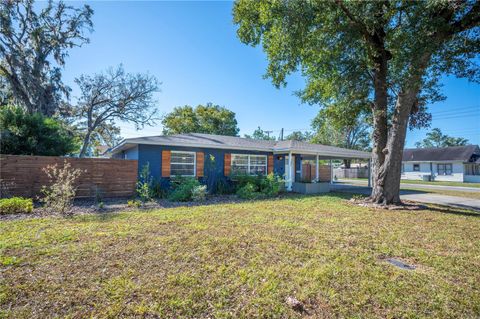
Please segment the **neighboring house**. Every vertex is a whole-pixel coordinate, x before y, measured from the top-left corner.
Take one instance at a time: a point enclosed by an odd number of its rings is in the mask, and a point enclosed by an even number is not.
[[[480,149],[478,145],[461,146],[440,148],[427,148],[405,149],[403,154],[402,165],[402,179],[430,179],[438,181],[478,182],[480,182]]]
[[[268,141],[228,136],[192,133],[166,136],[155,136],[125,139],[120,144],[109,151],[110,157],[125,159],[138,159],[138,169],[149,163],[151,175],[165,185],[172,176],[190,176],[203,179],[211,178],[215,180],[226,179],[235,174],[267,174],[271,172],[285,177],[287,189],[291,190],[294,183],[300,182],[302,174],[302,161],[314,162],[319,168],[318,161],[328,159],[370,159],[370,153],[354,150],[290,140],[282,141]],[[320,182],[319,172],[317,168],[315,179]]]

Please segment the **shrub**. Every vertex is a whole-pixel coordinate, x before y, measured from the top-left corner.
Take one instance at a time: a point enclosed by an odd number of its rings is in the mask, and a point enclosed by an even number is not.
[[[4,199],[0,199],[0,214],[12,214],[27,213],[31,213],[33,210],[33,203],[32,199],[27,199],[20,197],[11,197],[13,198]]]
[[[221,178],[219,177],[216,181],[213,186],[212,193],[217,194],[234,194],[235,192],[235,186],[223,178]]]
[[[195,187],[201,186],[199,181],[192,177],[174,177],[172,180],[172,191],[167,198],[171,201],[192,201],[193,191]]]
[[[46,173],[50,180],[50,186],[42,186],[42,192],[44,195],[43,201],[47,209],[53,212],[57,212],[67,216],[71,207],[76,194],[76,188],[75,184],[82,171],[79,169],[72,168],[70,163],[65,160],[63,168],[58,168],[57,164],[48,166],[42,170]]]
[[[241,197],[238,193],[244,194],[242,198],[246,198],[249,197],[248,193],[251,189],[251,186],[245,187],[248,185],[253,185],[255,189],[256,195],[252,195],[250,199],[252,198],[269,197],[277,196],[280,191],[281,191],[283,183],[282,179],[278,176],[271,173],[266,176],[259,175],[255,176],[245,175],[234,176],[233,178],[237,185],[237,194]]]
[[[0,143],[0,153],[4,154],[25,155],[35,155],[58,156],[72,153],[78,149],[78,141],[70,129],[62,122],[53,118],[46,117],[39,113],[30,114],[21,108],[8,106],[0,108],[0,124],[2,139],[2,143]]]
[[[206,200],[207,192],[207,186],[205,185],[201,185],[199,186],[195,186],[192,191],[192,200],[200,202],[200,201],[204,201]]]
[[[238,189],[236,195],[243,199],[256,199],[262,197],[262,194],[258,192],[258,188],[255,184],[251,183],[248,183]]]
[[[140,201],[136,200],[128,200],[127,202],[127,206],[131,207],[135,207],[137,208],[141,206],[143,204]]]
[[[259,187],[261,192],[265,195],[269,197],[273,197],[278,195],[281,190],[283,183],[282,179],[278,176],[277,176],[272,173],[270,173],[264,178],[260,180],[260,184]]]
[[[139,180],[137,183],[136,190],[137,194],[143,203],[147,202],[152,200],[154,194],[153,187],[153,182],[152,178],[150,174],[149,163],[148,163],[143,166],[141,171]]]

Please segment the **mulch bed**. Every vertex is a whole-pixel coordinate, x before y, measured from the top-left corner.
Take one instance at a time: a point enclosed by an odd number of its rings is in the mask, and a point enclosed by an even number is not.
[[[141,210],[148,210],[179,207],[188,207],[210,205],[231,203],[235,203],[243,201],[235,195],[217,195],[206,198],[208,199],[203,202],[172,202],[165,199],[160,199],[146,203],[140,207],[131,207],[126,204],[132,198],[106,198],[102,200],[103,206],[101,209],[94,199],[75,199],[72,209],[68,213],[72,215],[91,214],[101,214],[119,212]],[[56,215],[44,209],[41,204],[35,202],[35,207],[33,212],[29,214],[10,214],[0,215],[0,220],[12,220],[28,218],[35,218]]]

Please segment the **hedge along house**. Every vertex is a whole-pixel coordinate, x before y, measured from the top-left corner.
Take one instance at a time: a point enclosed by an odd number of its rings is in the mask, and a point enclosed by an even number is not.
[[[354,150],[290,140],[282,141],[268,141],[228,136],[192,133],[166,136],[155,136],[125,139],[118,145],[109,151],[111,157],[121,159],[138,159],[138,170],[148,163],[152,177],[160,181],[162,185],[168,185],[171,177],[178,176],[188,176],[198,178],[207,185],[211,185],[220,180],[229,181],[231,177],[237,174],[247,174],[252,175],[272,173],[284,177],[287,190],[302,192],[321,192],[329,190],[328,184],[332,181],[331,164],[329,168],[330,173],[328,177],[321,180],[320,176],[321,172],[319,161],[337,159],[370,159],[370,153]],[[302,181],[302,161],[315,162],[315,186],[310,186],[308,191]]]

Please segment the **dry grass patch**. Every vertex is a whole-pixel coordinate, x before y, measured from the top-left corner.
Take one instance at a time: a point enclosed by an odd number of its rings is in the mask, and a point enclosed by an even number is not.
[[[102,215],[83,215],[71,219],[43,218],[7,221],[0,225],[1,274],[0,279],[0,316],[20,318],[45,317],[114,317],[207,318],[349,317],[478,317],[480,313],[480,215],[436,209],[413,211],[375,210],[350,204],[342,195],[333,194],[314,197],[291,197],[282,199],[209,206],[183,207],[152,211]],[[380,261],[386,257],[396,257],[419,266],[420,271],[405,271]],[[292,296],[304,304],[305,312],[295,311],[284,301]]]

